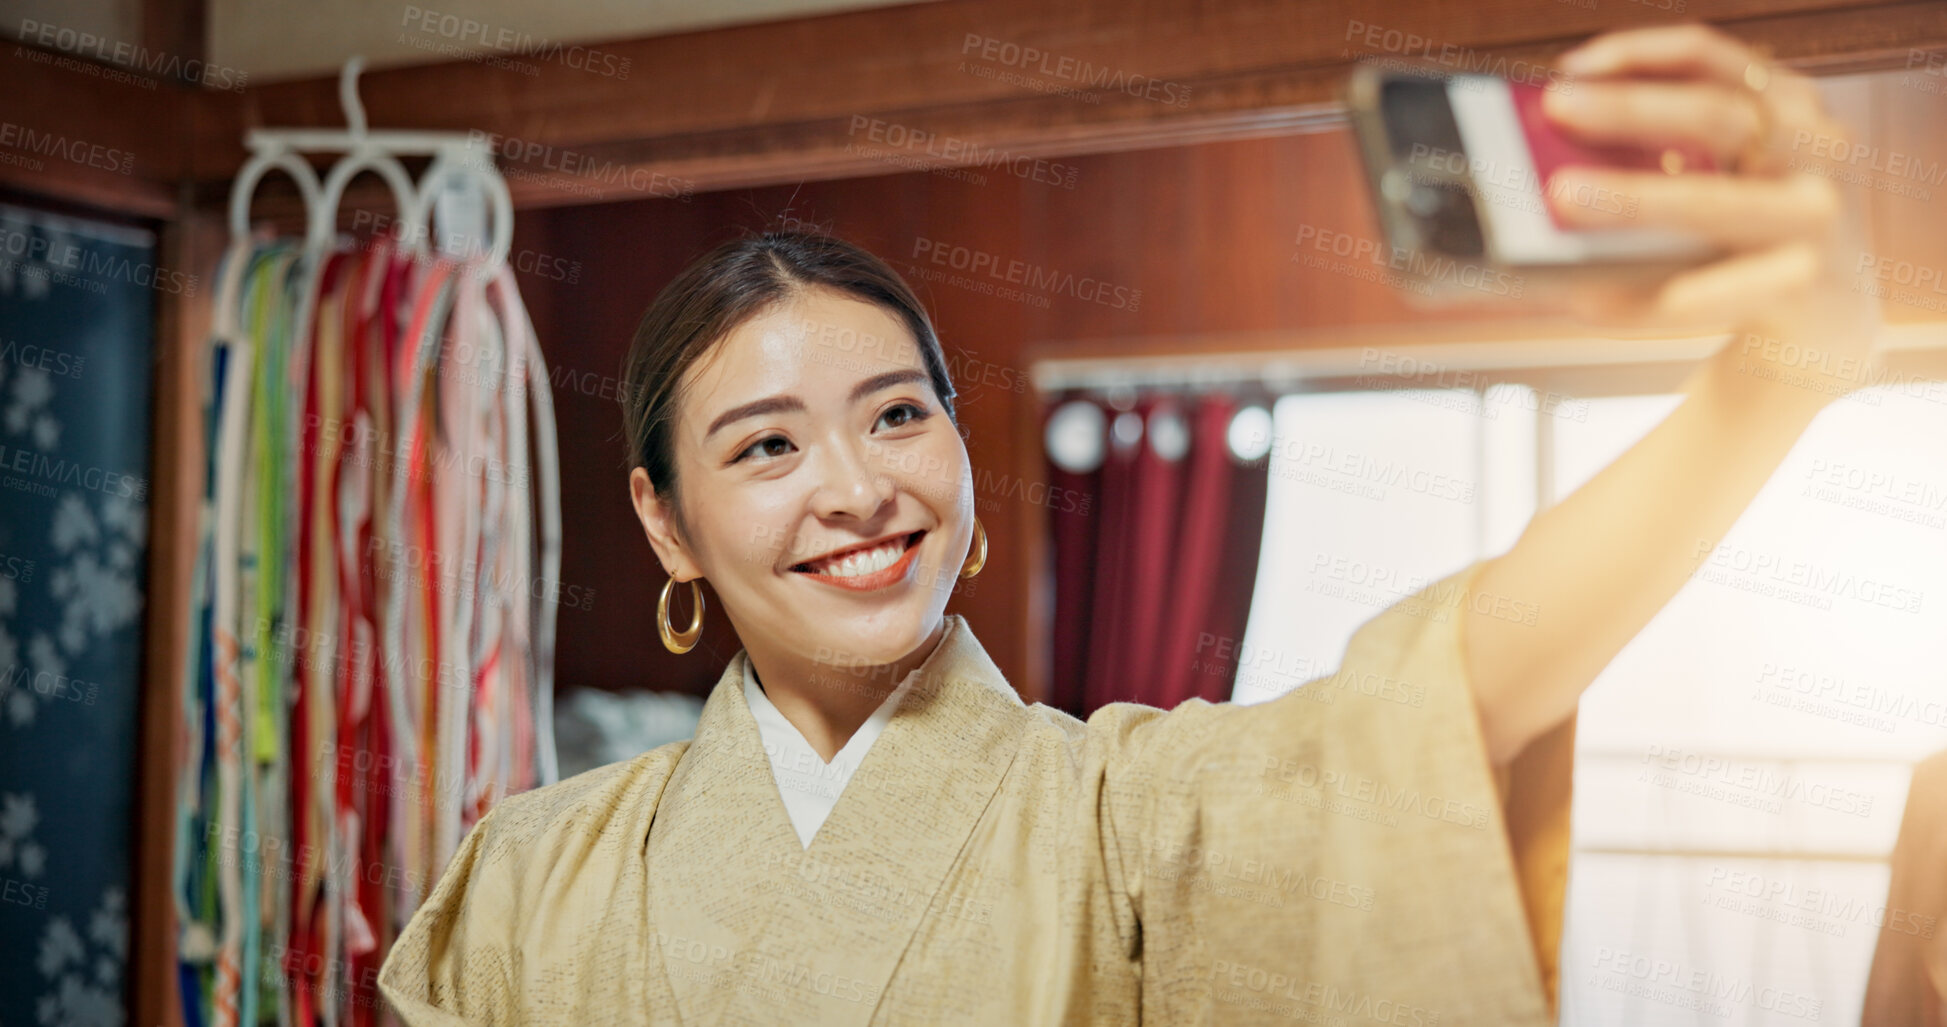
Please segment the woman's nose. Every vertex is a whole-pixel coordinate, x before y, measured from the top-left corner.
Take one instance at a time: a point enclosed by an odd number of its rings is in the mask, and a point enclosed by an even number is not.
[[[851,517],[861,520],[870,520],[893,498],[894,488],[891,476],[875,464],[863,445],[855,443],[836,443],[824,447],[820,465],[820,478],[813,502],[815,512],[822,518]]]

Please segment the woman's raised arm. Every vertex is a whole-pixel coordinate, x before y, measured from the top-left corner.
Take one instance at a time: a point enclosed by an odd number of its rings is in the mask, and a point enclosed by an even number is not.
[[[1860,265],[1860,215],[1829,180],[1806,166],[1844,132],[1826,116],[1811,81],[1770,65],[1739,42],[1701,25],[1637,30],[1598,37],[1559,59],[1575,84],[1547,96],[1544,109],[1568,131],[1587,140],[1665,146],[1684,140],[1708,146],[1733,173],[1660,173],[1565,167],[1549,183],[1553,197],[1588,195],[1581,183],[1635,198],[1634,206],[1553,204],[1561,220],[1582,227],[1670,227],[1702,235],[1726,247],[1730,256],[1668,280],[1650,296],[1628,297],[1586,290],[1576,298],[1582,311],[1617,329],[1733,329],[1731,340],[1685,381],[1681,404],[1666,420],[1576,492],[1536,517],[1512,549],[1483,567],[1463,619],[1467,664],[1491,757],[1500,764],[1575,710],[1580,694],[1711,553],[1819,410],[1863,381],[1878,325],[1877,304],[1853,282]],[[1499,598],[1534,604],[1539,615],[1531,626],[1491,615]]]

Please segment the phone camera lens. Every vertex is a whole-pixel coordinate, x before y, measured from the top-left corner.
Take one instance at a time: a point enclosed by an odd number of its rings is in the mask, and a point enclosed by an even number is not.
[[[1413,187],[1404,202],[1408,209],[1416,215],[1424,218],[1431,217],[1440,211],[1447,204],[1447,197],[1442,191],[1424,184],[1420,184]]]
[[[1386,170],[1381,177],[1380,190],[1384,198],[1396,204],[1408,205],[1414,189],[1414,183],[1411,175],[1401,167],[1393,167]]]

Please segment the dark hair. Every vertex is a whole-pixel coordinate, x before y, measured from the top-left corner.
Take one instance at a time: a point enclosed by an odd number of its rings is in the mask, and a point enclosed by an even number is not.
[[[717,342],[753,316],[809,287],[822,286],[877,305],[900,318],[915,337],[926,370],[951,422],[957,423],[953,406],[954,392],[938,338],[926,312],[908,285],[888,264],[852,243],[821,233],[769,232],[723,243],[684,269],[653,301],[638,324],[624,368],[622,402],[630,468],[643,467],[658,495],[673,500],[677,492],[672,433],[684,373]]]

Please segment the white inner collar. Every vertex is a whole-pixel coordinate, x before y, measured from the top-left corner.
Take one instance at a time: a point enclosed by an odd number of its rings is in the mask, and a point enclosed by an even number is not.
[[[861,725],[829,763],[823,761],[799,730],[777,709],[759,685],[747,652],[744,656],[743,686],[747,704],[758,726],[763,746],[770,760],[786,811],[803,845],[808,848],[855,771],[914,682],[918,669],[912,670]]]

